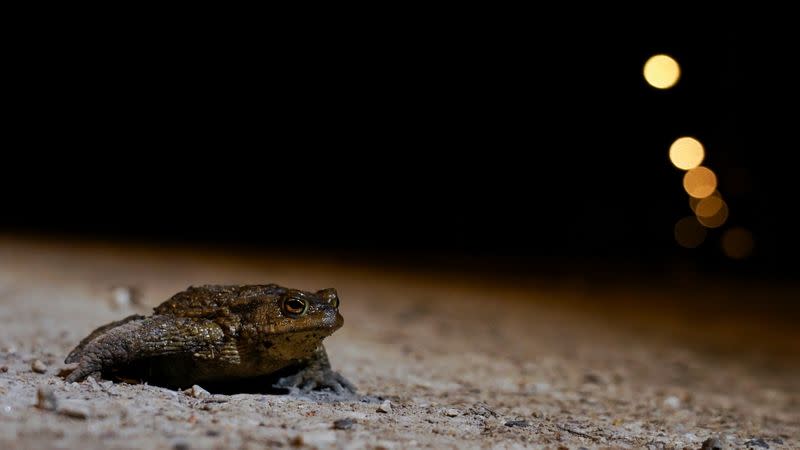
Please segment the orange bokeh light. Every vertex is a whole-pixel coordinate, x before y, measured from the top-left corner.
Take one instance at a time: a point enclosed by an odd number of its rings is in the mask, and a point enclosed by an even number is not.
[[[727,220],[729,212],[727,204],[720,197],[708,197],[708,198],[701,200],[697,207],[697,219],[702,225],[708,228],[717,228],[723,225]]]
[[[709,196],[717,189],[717,177],[711,169],[703,166],[699,166],[686,172],[683,179],[683,184],[686,191],[690,196],[697,198],[704,198]]]
[[[677,243],[683,247],[688,248],[694,248],[700,245],[705,240],[707,233],[706,229],[699,223],[696,217],[689,216],[681,219],[674,225],[674,236]]]
[[[725,203],[719,195],[711,195],[699,200],[694,210],[695,214],[699,217],[708,218],[715,216],[725,207]]]
[[[733,259],[743,259],[747,257],[752,253],[754,246],[754,240],[751,232],[743,227],[735,227],[725,231],[723,235],[721,241],[722,250],[727,256]]]

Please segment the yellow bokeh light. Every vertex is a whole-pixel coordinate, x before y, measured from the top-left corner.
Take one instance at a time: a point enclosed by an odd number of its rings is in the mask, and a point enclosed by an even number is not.
[[[690,170],[700,165],[704,159],[705,153],[702,144],[697,140],[691,137],[681,137],[672,144],[669,151],[669,156],[672,163],[678,168],[684,170]]]
[[[660,54],[652,57],[644,64],[644,76],[647,82],[652,86],[659,89],[666,89],[675,85],[680,77],[680,68],[677,62],[671,56]]]
[[[752,233],[746,229],[741,227],[736,227],[728,230],[722,235],[721,243],[723,252],[729,257],[733,259],[743,259],[749,256],[752,252],[754,245]]]
[[[683,179],[683,184],[686,191],[690,196],[697,198],[704,198],[709,196],[716,190],[717,184],[717,179],[715,173],[708,168],[703,166],[699,166],[686,172]]]
[[[675,224],[674,231],[674,235],[677,243],[683,247],[688,248],[694,248],[700,245],[705,240],[707,233],[706,229],[701,225],[695,217],[684,217]]]
[[[726,222],[729,213],[727,205],[720,197],[709,197],[706,199],[701,200],[697,207],[697,220],[704,226],[708,228],[716,228],[721,226]],[[711,215],[701,215],[701,213]],[[708,201],[707,205],[703,203]]]

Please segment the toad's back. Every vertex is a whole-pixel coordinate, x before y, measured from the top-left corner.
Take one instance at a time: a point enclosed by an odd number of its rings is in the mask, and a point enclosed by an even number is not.
[[[178,293],[155,308],[154,313],[160,315],[169,315],[181,317],[206,317],[214,315],[224,308],[234,313],[252,309],[255,301],[270,297],[276,298],[286,293],[287,289],[275,284],[265,285],[207,285],[199,287],[191,287]]]

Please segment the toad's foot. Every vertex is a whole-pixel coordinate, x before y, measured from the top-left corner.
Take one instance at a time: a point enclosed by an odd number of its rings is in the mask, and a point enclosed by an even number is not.
[[[302,393],[307,393],[313,390],[320,390],[329,389],[338,394],[343,394],[348,393],[352,394],[356,393],[356,387],[340,374],[329,369],[319,370],[309,367],[303,369],[295,374],[279,379],[274,387],[280,388],[299,389]]]
[[[332,370],[326,353],[324,347],[320,345],[312,357],[308,360],[306,365],[296,373],[279,379],[273,386],[279,388],[299,389],[301,392],[307,393],[313,390],[320,390],[329,389],[338,394],[344,394],[346,393],[355,394],[357,390],[355,386],[340,374]]]

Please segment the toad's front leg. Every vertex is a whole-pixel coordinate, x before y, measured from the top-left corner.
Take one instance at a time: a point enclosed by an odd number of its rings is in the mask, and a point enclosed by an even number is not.
[[[304,392],[312,390],[331,389],[339,394],[346,393],[356,393],[357,388],[340,374],[332,370],[327,354],[323,346],[320,344],[313,354],[308,360],[304,361],[297,373],[282,378],[273,386],[280,388],[297,388]]]
[[[80,381],[91,375],[98,377],[114,368],[134,363],[143,359],[161,356],[184,354],[200,358],[214,358],[224,347],[225,337],[220,327],[212,321],[202,319],[158,315],[150,317],[132,316],[116,326],[99,328],[92,339],[87,342],[83,342],[66,359],[65,363],[78,363],[77,368],[66,377],[67,382]]]

